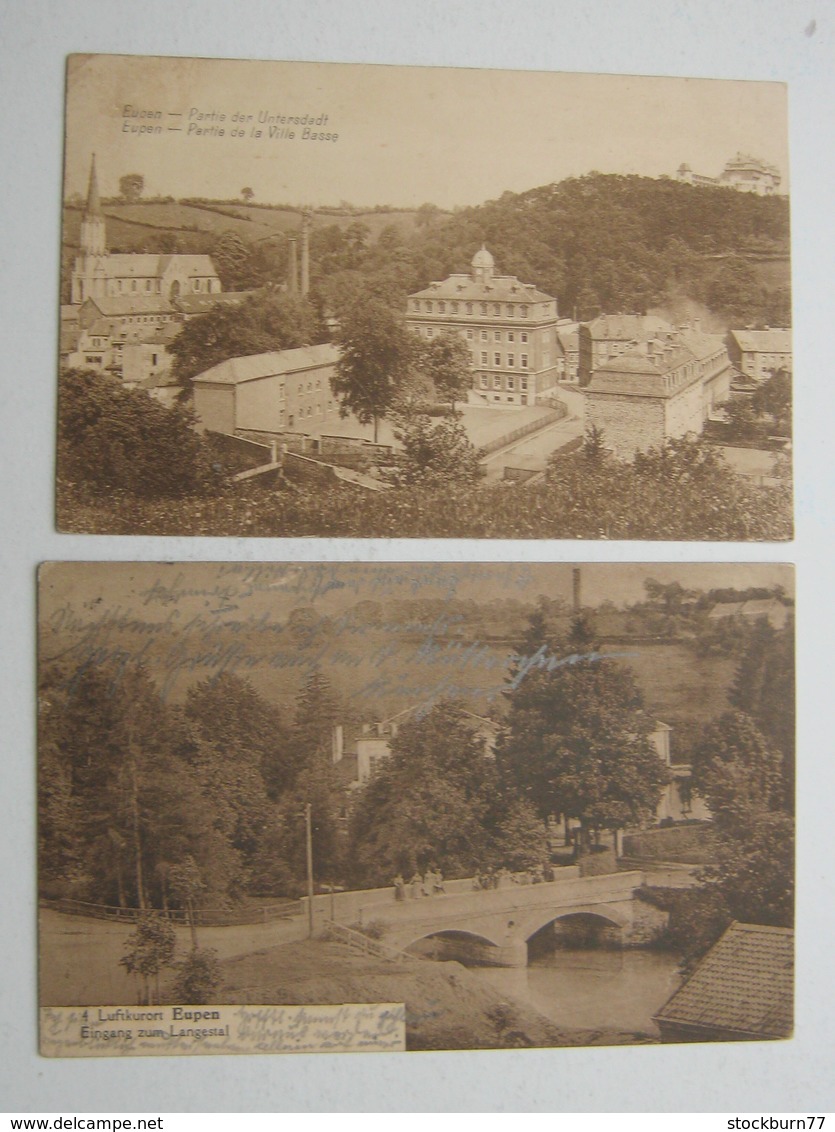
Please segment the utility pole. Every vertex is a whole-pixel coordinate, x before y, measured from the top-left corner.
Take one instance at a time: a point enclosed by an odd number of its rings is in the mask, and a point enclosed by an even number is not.
[[[305,820],[306,844],[307,884],[308,914],[308,936],[312,939],[314,927],[313,888],[312,830],[311,811],[311,803],[306,803],[304,812]]]

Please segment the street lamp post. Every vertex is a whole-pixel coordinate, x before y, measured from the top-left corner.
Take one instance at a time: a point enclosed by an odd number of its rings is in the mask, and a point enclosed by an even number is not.
[[[308,936],[312,939],[314,927],[313,888],[312,830],[311,809],[311,804],[307,803],[304,810],[305,822],[306,844],[307,887],[308,909]]]

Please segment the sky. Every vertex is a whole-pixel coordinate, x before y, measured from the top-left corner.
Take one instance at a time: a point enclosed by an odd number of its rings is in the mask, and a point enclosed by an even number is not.
[[[40,615],[42,623],[63,609],[72,608],[83,618],[98,618],[106,609],[150,622],[165,622],[176,610],[176,622],[182,625],[192,616],[235,620],[268,615],[273,622],[281,620],[295,607],[313,605],[322,615],[333,615],[365,599],[382,601],[447,595],[485,602],[511,597],[533,603],[539,594],[571,600],[574,564],[476,563],[356,563],[264,564],[242,563],[89,563],[53,563],[41,570]],[[693,589],[783,585],[789,597],[794,593],[793,569],[790,565],[762,563],[586,563],[580,564],[583,605],[596,606],[608,599],[619,605],[644,598],[644,579],[651,577],[665,584],[674,581]]]
[[[313,205],[417,205],[428,201],[445,208],[471,204],[591,172],[673,176],[683,161],[700,173],[715,176],[738,150],[777,165],[788,189],[788,133],[786,85],[764,82],[513,71],[120,56],[74,56],[68,63],[65,195],[86,192],[91,153],[96,153],[101,193],[114,196],[123,173],[142,173],[146,195],[236,197],[244,185],[253,188],[256,201]],[[330,140],[303,138],[304,127]],[[304,119],[297,124],[277,120],[284,117]]]

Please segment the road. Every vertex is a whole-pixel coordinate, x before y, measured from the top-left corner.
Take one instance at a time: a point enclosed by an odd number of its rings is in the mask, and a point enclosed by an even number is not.
[[[583,421],[576,417],[568,417],[548,425],[541,430],[520,439],[486,457],[481,463],[486,472],[486,483],[496,482],[503,479],[505,467],[522,468],[537,472],[544,471],[551,454],[558,448],[583,434]]]

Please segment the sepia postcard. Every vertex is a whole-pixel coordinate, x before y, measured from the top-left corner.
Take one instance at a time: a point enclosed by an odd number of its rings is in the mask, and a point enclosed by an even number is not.
[[[67,67],[56,522],[62,532],[281,537],[431,537],[774,541],[792,538],[792,353],[786,88],[783,84],[745,81],[76,54]]]
[[[772,564],[73,563],[45,564],[39,582],[39,856],[41,1053],[58,1057],[506,1048],[771,1040],[791,1036],[793,1012],[794,836],[794,578],[791,566]]]

